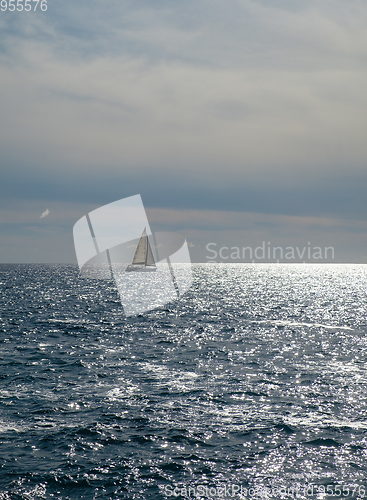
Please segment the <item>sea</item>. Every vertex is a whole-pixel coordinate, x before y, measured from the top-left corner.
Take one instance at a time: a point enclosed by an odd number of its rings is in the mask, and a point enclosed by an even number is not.
[[[136,316],[126,317],[114,282],[81,277],[76,265],[4,265],[0,265],[0,499],[202,499],[364,498],[367,493],[367,265],[343,264],[196,264],[192,266],[193,285],[178,301]]]

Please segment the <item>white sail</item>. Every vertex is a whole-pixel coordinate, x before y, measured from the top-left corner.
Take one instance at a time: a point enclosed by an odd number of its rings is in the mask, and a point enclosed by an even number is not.
[[[153,255],[149,241],[147,236],[146,241],[147,239],[147,250],[145,266],[151,266],[155,265],[155,263]]]
[[[145,265],[146,261],[147,249],[147,241],[146,230],[144,227],[144,230],[140,239],[137,247],[135,253],[132,263],[134,265]]]

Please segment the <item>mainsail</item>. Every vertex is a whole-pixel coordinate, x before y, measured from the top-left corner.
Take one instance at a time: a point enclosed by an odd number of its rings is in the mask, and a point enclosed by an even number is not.
[[[144,230],[140,239],[137,247],[135,253],[132,263],[132,265],[145,265],[146,261],[147,247],[147,239],[146,230],[144,227]]]

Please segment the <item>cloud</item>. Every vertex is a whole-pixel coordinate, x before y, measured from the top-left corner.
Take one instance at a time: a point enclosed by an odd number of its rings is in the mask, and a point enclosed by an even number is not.
[[[26,163],[28,156],[18,150],[17,133],[21,133],[28,152],[35,158],[42,148],[41,170],[49,164],[61,163],[70,177],[75,169],[82,171],[102,168],[107,173],[156,168],[167,171],[186,169],[191,176],[199,171],[214,172],[223,178],[223,173],[237,175],[245,171],[248,176],[261,169],[263,173],[276,171],[280,176],[290,172],[313,171],[347,164],[350,169],[360,168],[367,158],[367,146],[364,138],[367,70],[360,68],[316,68],[295,70],[266,66],[232,69],[212,68],[175,62],[160,62],[152,66],[141,59],[133,59],[125,55],[87,60],[78,64],[57,57],[46,47],[31,43],[22,49],[28,65],[3,68],[0,102],[5,127],[1,139],[2,150],[14,163]]]
[[[67,1],[62,6],[56,2],[56,11],[42,23],[41,17],[20,21],[7,36],[9,55],[2,56],[1,105],[4,128],[1,147],[17,163],[27,160],[18,149],[17,132],[21,134],[32,157],[42,148],[42,170],[58,161],[70,172],[103,168],[106,173],[133,169],[186,170],[193,176],[198,170],[217,173],[222,182],[224,165],[226,174],[249,176],[260,169],[265,174],[275,171],[281,175],[343,166],[358,170],[367,160],[367,148],[364,136],[367,74],[363,60],[367,57],[366,7],[354,0],[346,6],[342,1],[328,2],[280,2],[278,7],[267,1],[221,1],[184,4],[159,1],[153,7],[147,3],[111,2],[108,9],[95,2],[76,4]]]
[[[48,208],[41,214],[40,219],[44,218],[48,216],[50,212]]]

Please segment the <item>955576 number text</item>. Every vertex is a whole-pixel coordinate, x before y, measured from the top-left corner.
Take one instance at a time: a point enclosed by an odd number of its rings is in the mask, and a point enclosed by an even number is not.
[[[45,11],[47,10],[47,0],[0,0],[0,7],[1,11],[16,11],[14,10],[21,11],[32,11],[30,10],[36,11],[39,4],[40,5],[38,10]]]

